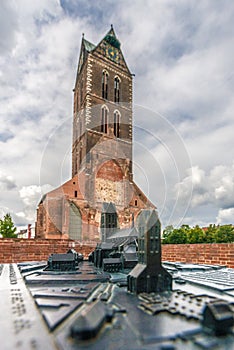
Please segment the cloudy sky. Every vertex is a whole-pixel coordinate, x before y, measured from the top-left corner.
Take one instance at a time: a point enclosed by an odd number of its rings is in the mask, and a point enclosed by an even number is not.
[[[72,95],[82,34],[90,41],[97,44],[113,24],[130,70],[135,74],[134,81],[135,140],[134,153],[135,180],[157,206],[163,225],[198,224],[204,226],[210,223],[234,223],[234,164],[233,160],[234,138],[234,96],[234,2],[227,0],[133,0],[99,0],[95,1],[79,0],[0,0],[0,170],[0,217],[7,212],[11,213],[18,227],[34,222],[36,206],[42,194],[67,180],[71,175],[71,137]]]

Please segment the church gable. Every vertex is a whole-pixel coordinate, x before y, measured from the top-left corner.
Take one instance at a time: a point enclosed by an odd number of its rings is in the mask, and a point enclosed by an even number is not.
[[[130,203],[132,205],[138,206],[142,209],[150,208],[155,209],[156,209],[156,206],[152,203],[151,202],[141,190],[136,184],[134,181],[132,184],[133,190],[132,190],[134,194]]]
[[[99,168],[96,178],[101,178],[115,182],[115,181],[119,181],[123,180],[123,174],[121,168],[115,161],[111,160],[110,160],[106,162]]]
[[[110,31],[109,31],[92,52],[92,53],[95,57],[96,54],[99,58],[103,58],[108,62],[106,63],[111,63],[115,65],[120,69],[123,70],[129,74],[131,74],[127,65],[124,58],[123,54],[121,50],[121,45],[115,34],[113,27],[111,27]]]
[[[120,69],[131,75],[131,74],[124,58],[121,48],[120,42],[117,38],[113,28],[111,25],[111,28],[105,36],[99,43],[100,44],[95,45],[84,38],[83,34],[81,45],[80,54],[79,58],[77,71],[76,82],[75,86],[77,86],[77,81],[80,74],[85,64],[90,53],[95,56],[97,56],[100,58],[104,58],[107,64],[114,64]]]

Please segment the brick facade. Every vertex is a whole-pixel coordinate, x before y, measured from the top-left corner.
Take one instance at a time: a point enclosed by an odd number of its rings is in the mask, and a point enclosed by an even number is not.
[[[95,244],[88,243],[82,244],[69,240],[56,240],[44,239],[40,240],[16,239],[0,239],[0,263],[14,263],[26,261],[38,261],[47,260],[49,255],[52,253],[65,253],[68,249],[72,247],[83,254],[86,259],[95,248]],[[162,260],[165,261],[179,262],[201,264],[224,265],[230,268],[234,268],[234,243],[222,243],[218,244],[215,243],[211,244],[183,244],[175,245],[171,244],[167,245],[162,245]]]
[[[82,39],[81,49],[74,92],[73,140],[72,149],[72,179],[53,191],[46,194],[42,199],[37,209],[36,238],[45,239],[73,239],[81,241],[100,241],[100,221],[103,202],[111,202],[115,204],[118,216],[118,228],[123,229],[131,227],[133,217],[135,221],[141,209],[155,208],[133,181],[132,166],[132,75],[128,68],[120,48],[120,44],[112,28],[97,46]],[[107,96],[103,95],[103,75],[107,74]],[[103,123],[104,109],[106,113],[107,122]],[[116,78],[119,82],[117,96],[116,94]]]
[[[166,261],[179,262],[199,264],[224,265],[230,268],[234,268],[234,243],[213,243],[211,244],[168,244],[162,245],[162,260]]]
[[[90,252],[91,252],[95,249],[95,245],[83,245],[70,240],[53,240],[45,239],[41,240],[27,239],[12,239],[0,239],[0,263],[17,263],[27,261],[42,261],[47,260],[50,254],[55,253],[66,253],[70,248],[74,248],[78,252],[82,252],[85,258],[87,258]]]

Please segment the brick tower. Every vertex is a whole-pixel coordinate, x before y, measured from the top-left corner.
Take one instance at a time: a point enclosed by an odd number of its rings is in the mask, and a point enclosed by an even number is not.
[[[115,202],[120,203],[124,200],[121,189],[113,187],[112,181],[114,177],[119,180],[132,181],[132,76],[127,66],[120,48],[120,43],[116,37],[113,27],[96,47],[83,38],[82,41],[74,94],[73,146],[72,155],[72,177],[84,171],[86,175],[85,179],[86,183],[83,189],[85,197],[92,206],[97,201],[109,201],[110,197],[107,192],[111,192],[116,191]]]
[[[97,46],[87,41],[83,36],[81,46],[74,93],[73,133],[72,156],[72,179],[60,187],[48,193],[42,199],[38,207],[36,229],[36,237],[51,238],[70,238],[80,240],[100,240],[101,211],[104,203],[114,203],[118,217],[117,228],[126,228],[131,226],[132,218],[136,217],[141,209],[155,208],[136,185],[133,181],[132,166],[132,76],[125,61],[119,42],[112,26],[109,31]]]

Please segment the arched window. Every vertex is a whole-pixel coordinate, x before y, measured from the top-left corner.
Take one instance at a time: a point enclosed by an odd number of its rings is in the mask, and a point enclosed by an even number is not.
[[[109,77],[107,71],[103,71],[102,74],[102,98],[107,99],[108,97],[108,79]]]
[[[103,108],[102,106],[101,115],[101,132],[106,133],[107,133],[108,125],[108,111],[106,106],[104,106]]]
[[[71,203],[69,209],[69,238],[75,240],[82,240],[82,220],[80,211],[74,203]]]
[[[115,111],[114,114],[114,134],[118,139],[120,135],[120,115],[119,111]]]
[[[118,102],[116,103],[120,102],[120,81],[119,77],[115,77],[114,82],[114,102]]]

